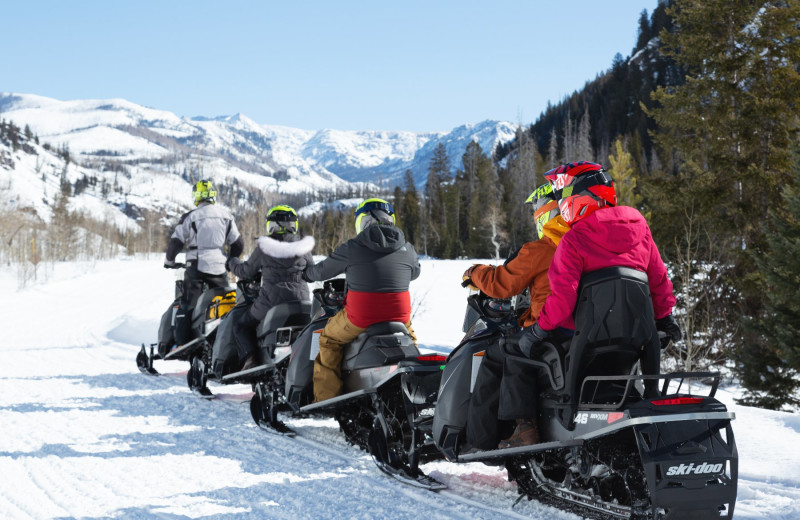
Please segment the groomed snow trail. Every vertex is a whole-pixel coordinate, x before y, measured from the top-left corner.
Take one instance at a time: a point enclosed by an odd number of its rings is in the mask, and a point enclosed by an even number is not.
[[[241,385],[211,388],[229,398],[208,401],[191,394],[185,383],[186,362],[156,362],[164,377],[147,377],[136,371],[134,359],[140,344],[154,341],[159,318],[171,299],[174,273],[161,269],[161,258],[58,265],[47,282],[17,292],[12,271],[0,270],[0,288],[6,296],[0,305],[4,333],[0,371],[0,516],[7,519],[94,518],[217,518],[436,519],[479,519],[512,518],[575,520],[576,516],[525,500],[512,507],[517,497],[516,485],[507,482],[505,471],[479,464],[430,463],[423,469],[450,487],[438,493],[408,487],[381,473],[366,454],[346,443],[333,420],[289,419],[299,436],[293,439],[265,433],[253,424],[246,401],[250,388]],[[797,416],[734,406],[734,388],[720,396],[738,414],[734,426],[740,450],[740,486],[735,518],[800,519],[800,421]],[[446,353],[459,341],[465,291],[459,287],[460,273],[474,261],[424,261],[422,277],[411,286],[417,312],[413,320],[423,346]]]

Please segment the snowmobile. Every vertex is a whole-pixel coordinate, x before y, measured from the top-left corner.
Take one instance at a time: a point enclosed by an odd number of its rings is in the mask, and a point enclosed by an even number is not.
[[[199,371],[193,376],[200,386],[206,387],[206,382],[210,380],[222,385],[233,384],[250,384],[255,392],[257,388],[276,378],[283,382],[290,351],[290,347],[304,327],[311,321],[312,304],[308,301],[289,301],[276,305],[269,310],[257,328],[256,334],[262,363],[247,370],[241,370],[241,363],[238,358],[236,344],[233,334],[234,326],[238,317],[249,310],[259,291],[260,280],[238,280],[237,285],[237,304],[223,319],[218,329],[210,357],[211,363],[196,367]],[[274,428],[285,434],[294,434],[274,417]]]
[[[659,373],[661,339],[656,329],[646,273],[629,268],[615,267],[584,274],[579,289],[574,336],[562,342],[544,342],[544,353],[535,359],[517,359],[538,373],[539,388],[531,390],[539,405],[540,444],[484,451],[470,450],[464,435],[469,401],[485,348],[493,342],[510,339],[518,329],[513,308],[509,302],[475,294],[469,298],[467,335],[447,359],[435,409],[431,435],[436,446],[449,462],[481,462],[505,465],[510,480],[516,481],[520,495],[592,518],[651,520],[732,518],[737,493],[738,457],[731,422],[736,416],[714,397],[721,377],[717,372]]]
[[[161,318],[158,334],[158,341],[150,345],[149,353],[143,343],[136,359],[137,366],[142,373],[153,375],[160,374],[153,366],[154,360],[189,360],[193,369],[207,362],[206,353],[214,341],[216,331],[222,319],[235,304],[236,292],[234,287],[210,288],[204,284],[202,293],[192,308],[186,309],[181,306],[181,299],[183,292],[183,280],[179,279],[175,281],[175,298]],[[196,380],[196,370],[191,369],[187,374],[187,383],[193,390],[203,393],[204,386]],[[176,268],[182,268],[185,264],[176,264]],[[180,338],[184,338],[182,343],[178,344]]]
[[[343,307],[345,286],[343,278],[325,281],[322,288],[314,290],[314,317],[293,343],[286,371],[274,371],[274,379],[257,383],[250,410],[256,423],[263,428],[285,432],[289,428],[276,418],[279,411],[285,411],[294,416],[320,415],[335,418],[348,441],[370,453],[380,469],[392,477],[415,486],[430,489],[440,489],[445,486],[421,472],[418,466],[429,454],[419,449],[426,444],[431,454],[439,457],[428,440],[416,437],[419,430],[413,426],[416,421],[430,420],[435,402],[444,355],[421,355],[403,323],[385,322],[372,325],[346,348],[342,365],[344,391],[342,395],[320,402],[313,402],[313,367],[319,348],[319,337],[328,320]]]

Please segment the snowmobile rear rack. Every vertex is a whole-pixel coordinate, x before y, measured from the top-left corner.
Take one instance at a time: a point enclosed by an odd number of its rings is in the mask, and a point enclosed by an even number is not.
[[[630,397],[635,397],[630,394],[634,389],[638,391],[638,397],[645,395],[645,387],[656,387],[648,383],[663,380],[660,390],[656,388],[656,394],[648,397],[664,397],[668,395],[687,395],[703,397],[714,397],[720,381],[720,372],[678,372],[668,374],[647,375],[611,376],[588,376],[584,378],[577,403],[581,409],[592,410],[621,410]],[[687,380],[701,380],[705,381],[711,379],[711,385],[707,392],[700,394],[689,389],[687,394],[680,394]],[[620,392],[619,388],[624,382],[624,391]],[[614,401],[609,402],[609,395],[613,395]],[[677,386],[673,388],[669,388],[676,382]],[[613,387],[609,394],[609,387]]]

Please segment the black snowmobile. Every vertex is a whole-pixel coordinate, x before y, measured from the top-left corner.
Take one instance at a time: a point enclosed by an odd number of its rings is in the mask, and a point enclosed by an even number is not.
[[[468,320],[471,324],[463,342],[449,355],[442,377],[433,422],[432,440],[450,462],[505,463],[509,478],[517,482],[520,495],[592,518],[627,519],[699,519],[732,518],[737,491],[738,457],[731,424],[734,417],[714,396],[720,379],[719,373],[704,372],[659,374],[660,342],[655,326],[647,279],[643,272],[618,266],[583,275],[575,314],[575,335],[562,344],[545,343],[545,353],[536,360],[518,359],[538,372],[539,388],[531,391],[539,402],[538,424],[542,442],[537,445],[475,452],[464,442],[468,403],[483,353],[489,344],[512,335],[518,329],[511,303],[477,294],[469,297]]]
[[[137,366],[142,373],[158,376],[158,372],[153,366],[153,362],[158,359],[191,361],[192,369],[187,374],[187,383],[191,389],[202,392],[203,385],[198,384],[193,373],[195,367],[207,362],[206,355],[214,341],[217,328],[225,314],[234,307],[236,296],[235,287],[211,288],[205,286],[193,308],[186,309],[180,305],[183,292],[183,279],[175,280],[175,298],[161,318],[158,334],[158,341],[150,345],[149,354],[144,344],[136,357]],[[184,264],[177,264],[176,268],[184,267]],[[177,344],[182,337],[182,343]]]
[[[312,303],[308,301],[294,301],[284,302],[273,307],[269,310],[257,328],[257,338],[260,354],[261,364],[242,372],[233,333],[234,325],[241,314],[247,312],[258,295],[260,280],[238,280],[237,285],[237,304],[223,319],[218,329],[210,356],[211,363],[197,367],[198,371],[193,377],[204,388],[208,380],[224,385],[229,384],[250,384],[256,393],[263,392],[263,387],[275,380],[282,386],[290,353],[290,347],[303,329],[311,320]],[[272,425],[274,429],[289,436],[295,433],[283,425],[276,417],[272,417]]]
[[[342,308],[345,288],[343,278],[324,282],[323,287],[314,291],[314,317],[293,343],[285,372],[275,370],[276,378],[257,384],[251,406],[252,417],[263,428],[284,431],[288,428],[277,419],[277,412],[285,410],[294,416],[315,415],[331,416],[336,419],[349,442],[369,452],[381,470],[395,478],[418,487],[440,489],[445,486],[420,472],[418,465],[429,455],[419,449],[427,444],[432,455],[439,457],[429,440],[417,437],[419,429],[414,427],[415,422],[431,419],[445,356],[420,354],[403,323],[388,322],[372,325],[346,348],[342,368],[344,391],[342,395],[317,403],[313,403],[313,366],[319,347],[319,337],[327,321]]]

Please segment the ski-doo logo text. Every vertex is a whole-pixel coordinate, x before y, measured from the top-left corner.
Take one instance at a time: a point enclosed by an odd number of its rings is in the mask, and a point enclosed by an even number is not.
[[[678,466],[670,466],[665,474],[668,476],[692,475],[691,474],[699,475],[717,473],[721,472],[723,467],[723,463],[712,464],[704,462],[696,466],[694,463],[687,464],[682,464]]]

